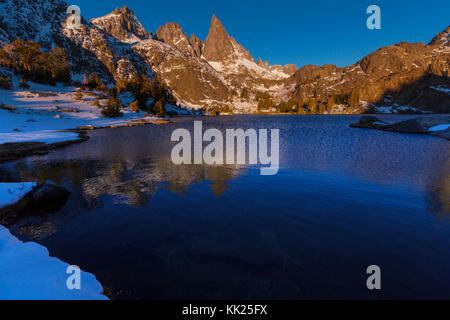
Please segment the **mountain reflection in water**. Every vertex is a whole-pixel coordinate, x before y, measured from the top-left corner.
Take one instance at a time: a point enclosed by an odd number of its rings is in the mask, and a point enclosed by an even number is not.
[[[10,228],[21,240],[33,240],[45,245],[53,255],[92,273],[120,299],[247,298],[444,298],[450,296],[450,284],[447,280],[450,270],[450,156],[448,141],[432,137],[353,129],[347,126],[357,119],[351,116],[320,117],[272,116],[236,116],[220,118],[200,118],[205,128],[280,129],[280,173],[272,177],[262,177],[257,166],[229,166],[173,165],[170,158],[171,149],[170,134],[177,128],[193,129],[193,119],[178,119],[168,126],[152,126],[93,131],[91,141],[55,151],[46,156],[25,159],[0,166],[1,181],[53,181],[69,188],[73,195],[58,213],[23,220]],[[383,291],[376,293],[367,292],[365,268],[374,263],[379,264],[385,272]],[[394,121],[407,116],[387,116],[386,121]]]

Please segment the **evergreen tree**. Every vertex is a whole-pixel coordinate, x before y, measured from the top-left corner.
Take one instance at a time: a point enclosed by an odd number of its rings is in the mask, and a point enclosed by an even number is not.
[[[327,102],[327,106],[329,110],[335,105],[334,95],[330,95]]]
[[[130,103],[130,110],[133,112],[138,112],[139,110],[139,102],[136,100],[134,100],[134,101]]]
[[[319,106],[319,114],[325,114],[326,112],[326,108],[324,104],[322,103],[320,103]]]
[[[309,103],[308,108],[310,112],[310,113],[315,114],[317,114],[317,101],[315,99],[311,99]]]
[[[100,102],[98,97],[97,96],[93,103],[93,107],[94,106],[98,108],[100,108]]]
[[[164,117],[165,113],[164,102],[162,100],[158,100],[155,104],[155,114],[159,117]]]
[[[30,87],[24,80],[23,78],[20,78],[19,83],[19,87],[20,87],[24,89],[29,89]]]

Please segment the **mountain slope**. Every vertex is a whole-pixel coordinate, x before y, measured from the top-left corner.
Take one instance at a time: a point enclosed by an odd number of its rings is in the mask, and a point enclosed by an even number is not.
[[[130,79],[137,75],[145,74],[150,78],[156,76],[169,87],[179,103],[196,109],[203,108],[207,109],[222,108],[245,113],[257,111],[258,100],[262,95],[269,96],[276,103],[291,100],[299,106],[324,104],[328,113],[356,113],[386,110],[393,107],[403,111],[420,110],[440,112],[450,112],[448,71],[449,67],[450,45],[449,37],[450,27],[436,36],[428,45],[422,44],[401,43],[380,49],[351,66],[340,68],[332,65],[316,66],[305,66],[299,69],[295,65],[273,66],[259,58],[256,62],[250,52],[229,35],[217,16],[212,17],[209,33],[204,42],[194,35],[188,36],[177,23],[168,23],[157,30],[154,36],[143,27],[131,9],[125,7],[100,18],[92,19],[90,23],[83,19],[81,28],[72,30],[65,25],[67,3],[57,0],[2,0],[0,4],[0,40],[6,42],[20,38],[40,41],[47,48],[57,45],[67,50],[75,78],[81,78],[83,73],[96,73],[109,82],[124,79]]]
[[[437,112],[450,112],[450,96],[443,90],[437,90],[432,88],[449,88],[450,50],[448,43],[449,27],[444,32],[440,33],[430,45],[419,43],[412,44],[405,42],[382,48],[364,58],[352,66],[341,68],[332,65],[316,66],[306,66],[298,70],[289,81],[294,88],[289,94],[296,99],[306,102],[313,98],[326,103],[330,95],[349,95],[353,92],[357,92],[361,103],[349,111],[353,112],[376,111],[378,107],[403,106]]]

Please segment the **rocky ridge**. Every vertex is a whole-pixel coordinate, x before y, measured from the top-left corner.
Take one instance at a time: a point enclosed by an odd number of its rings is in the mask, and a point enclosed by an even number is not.
[[[272,66],[260,59],[256,61],[249,52],[227,33],[226,29],[217,17],[213,16],[209,33],[204,42],[194,35],[189,37],[177,23],[168,23],[153,34],[145,30],[131,9],[125,7],[105,16],[87,21],[83,20],[81,28],[74,30],[68,29],[65,24],[67,3],[57,0],[37,0],[32,2],[23,0],[4,0],[0,5],[0,40],[6,42],[19,38],[41,41],[47,48],[57,44],[67,50],[75,75],[96,72],[108,81],[128,79],[140,74],[145,74],[150,78],[156,76],[168,86],[179,103],[195,109],[217,107],[228,107],[235,112],[251,112],[256,110],[258,93],[268,93],[276,103],[293,99],[300,104],[309,104],[312,100],[326,105],[327,113],[404,112],[450,112],[450,89],[448,73],[450,63],[449,28],[440,33],[428,44],[405,42],[380,49],[351,66],[340,68],[332,65],[316,66],[305,66],[299,69],[294,65]],[[329,103],[332,96],[358,97],[353,104]]]

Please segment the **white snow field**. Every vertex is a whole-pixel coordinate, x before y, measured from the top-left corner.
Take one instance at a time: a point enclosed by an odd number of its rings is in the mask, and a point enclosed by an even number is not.
[[[103,288],[93,275],[81,271],[81,290],[69,290],[67,286],[67,280],[73,273],[67,274],[68,264],[50,256],[46,248],[36,243],[23,243],[16,238],[4,227],[0,225],[0,300],[104,300],[108,299],[102,294]],[[0,183],[0,208],[16,203],[37,185],[34,183]]]
[[[134,113],[129,110],[121,110],[125,114],[120,118],[114,119],[102,117],[100,108],[94,106],[95,96],[83,92],[83,101],[75,100],[76,87],[55,87],[28,82],[30,89],[19,89],[17,79],[15,77],[13,90],[0,90],[0,144],[18,142],[43,142],[50,143],[78,139],[78,134],[70,132],[59,132],[58,130],[74,129],[81,126],[91,125],[97,127],[116,125],[121,125],[144,118],[151,121],[157,118],[146,118],[144,112]],[[106,102],[100,99],[100,105]],[[99,91],[94,93],[100,95]]]

